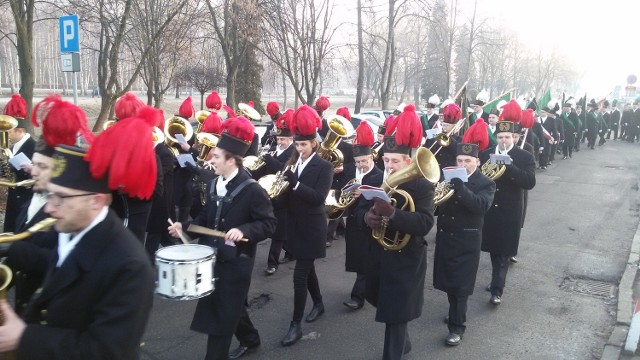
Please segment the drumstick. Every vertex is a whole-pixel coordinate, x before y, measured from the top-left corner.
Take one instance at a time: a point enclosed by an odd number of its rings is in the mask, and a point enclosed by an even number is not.
[[[186,238],[182,231],[176,231],[180,239],[182,240],[183,244],[189,244],[189,242]],[[169,224],[173,226],[174,224],[174,223],[170,218],[166,219],[168,220]]]
[[[212,229],[192,224],[190,224],[188,230],[188,231],[201,234],[208,235],[224,238],[224,237],[226,233],[222,231]],[[242,238],[238,241],[242,241],[245,242],[250,241],[246,238]]]

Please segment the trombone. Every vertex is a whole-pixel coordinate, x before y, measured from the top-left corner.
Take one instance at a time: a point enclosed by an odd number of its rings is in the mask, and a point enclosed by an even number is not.
[[[441,133],[436,135],[434,143],[427,149],[431,150],[436,145],[440,146],[433,154],[434,156],[438,154],[441,149],[450,145],[452,135],[461,129],[464,123],[465,119],[463,118],[457,122],[451,130],[446,133]]]

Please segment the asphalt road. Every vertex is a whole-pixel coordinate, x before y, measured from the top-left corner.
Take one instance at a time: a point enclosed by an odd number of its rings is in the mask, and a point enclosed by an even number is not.
[[[408,325],[414,349],[405,359],[599,359],[615,321],[616,287],[624,269],[632,238],[639,223],[638,181],[640,173],[640,145],[611,141],[595,150],[584,149],[568,160],[559,159],[544,172],[537,172],[537,185],[529,194],[529,206],[520,244],[519,263],[511,266],[501,306],[495,307],[488,303],[489,295],[483,288],[490,282],[491,268],[489,255],[482,253],[475,292],[469,299],[467,330],[460,346],[450,349],[443,344],[448,330],[442,320],[448,310],[446,294],[432,288],[432,270],[435,230],[428,235],[429,251],[423,315]],[[293,305],[292,264],[281,265],[277,273],[269,277],[264,276],[269,240],[260,244],[250,294],[250,316],[261,334],[262,344],[258,351],[244,357],[248,359],[375,359],[381,357],[385,326],[374,321],[375,309],[368,304],[354,313],[341,304],[348,299],[355,274],[344,272],[344,242],[342,238],[327,250],[327,257],[315,262],[326,309],[325,315],[312,324],[303,323],[303,339],[292,347],[284,348],[278,343],[289,327]],[[206,336],[189,330],[196,301],[174,301],[157,298],[143,341],[142,359],[203,359],[206,348]],[[311,310],[310,298],[305,312]]]

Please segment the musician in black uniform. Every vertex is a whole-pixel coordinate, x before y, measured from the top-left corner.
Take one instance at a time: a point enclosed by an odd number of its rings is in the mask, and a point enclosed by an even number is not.
[[[430,230],[434,223],[433,208],[434,185],[422,177],[399,184],[398,189],[404,190],[412,197],[415,207],[415,212],[394,208],[391,204],[379,199],[374,199],[374,204],[364,216],[365,223],[372,229],[383,230],[383,223],[388,223],[387,230],[411,235],[403,251],[388,251],[375,241],[372,246],[366,282],[366,300],[377,308],[375,320],[385,323],[385,336],[383,354],[384,360],[399,359],[412,349],[407,330],[408,322],[421,316],[423,307],[424,283],[427,268],[426,243],[424,237]],[[387,179],[410,164],[411,160],[409,156],[411,149],[419,146],[422,140],[422,131],[420,122],[412,105],[408,105],[398,117],[398,132],[393,128],[388,128],[384,141],[385,151],[385,166],[389,173]]]
[[[598,118],[600,127],[599,128],[599,132],[598,134],[600,138],[597,145],[602,146],[606,141],[605,137],[611,126],[611,119],[609,109],[610,104],[608,100],[604,100],[604,101],[600,110]]]
[[[498,125],[498,146],[488,148],[479,155],[482,164],[489,160],[491,154],[509,155],[513,164],[506,165],[506,170],[502,176],[494,180],[496,184],[496,190],[490,210],[486,213],[482,236],[482,250],[491,254],[492,267],[491,297],[490,302],[495,305],[500,305],[508,269],[509,258],[516,255],[522,226],[524,191],[532,189],[535,185],[535,160],[530,153],[515,146],[513,138],[514,127],[511,121],[500,121]]]
[[[563,159],[567,159],[572,157],[573,150],[575,145],[575,140],[577,133],[578,126],[577,125],[578,120],[576,112],[571,111],[571,104],[566,102],[563,106],[563,111],[560,117],[562,119],[564,127],[564,141],[562,145],[563,155]]]
[[[578,152],[580,151],[580,144],[584,142],[586,138],[586,113],[583,109],[582,104],[576,104],[576,112],[579,122],[580,131],[576,137],[576,144],[575,151]]]
[[[254,127],[247,119],[240,117],[227,119],[223,124],[223,132],[221,138],[213,152],[212,162],[218,177],[209,183],[207,190],[208,197],[206,206],[195,220],[182,224],[178,222],[168,228],[171,235],[177,236],[178,232],[188,229],[189,224],[195,224],[226,232],[225,238],[209,236],[201,237],[200,243],[217,248],[217,259],[214,272],[217,279],[215,291],[209,295],[199,299],[191,325],[191,329],[208,335],[206,359],[221,359],[236,358],[260,346],[260,338],[249,317],[245,305],[250,284],[257,244],[271,235],[276,227],[276,220],[267,194],[243,169],[241,155],[245,153],[254,135]],[[229,350],[234,332],[240,343],[239,347],[231,352]]]
[[[546,106],[541,109],[539,121],[542,125],[543,131],[546,130],[545,136],[543,136],[544,148],[543,152],[540,155],[540,159],[539,164],[541,169],[546,169],[551,162],[550,158],[552,153],[553,145],[558,136],[556,126],[555,119],[548,115],[553,111],[548,107]]]
[[[25,100],[18,94],[13,94],[10,101],[5,105],[3,113],[17,120],[17,126],[13,129],[8,130],[8,137],[10,144],[10,149],[13,156],[22,153],[30,160],[33,155],[36,142],[26,130],[26,123],[27,105]],[[4,232],[14,232],[16,229],[16,221],[23,207],[30,202],[33,192],[27,187],[18,186],[20,187],[9,188],[8,190],[4,223]],[[29,165],[20,165],[21,167],[17,168],[10,164],[8,164],[10,171],[15,175],[15,182],[31,179],[29,172],[25,170]]]
[[[434,95],[429,98],[426,107],[426,114],[422,116],[427,120],[422,122],[423,126],[424,131],[426,136],[426,130],[433,129],[436,123],[439,119],[439,114],[434,109],[440,104],[440,100],[438,96],[434,94]]]
[[[293,135],[288,127],[291,121],[294,111],[289,109],[275,121],[275,131],[277,144],[273,147],[269,153],[263,156],[265,163],[265,171],[263,176],[267,174],[273,174],[284,170],[284,165],[291,157],[295,148],[293,145]],[[288,211],[285,197],[281,196],[272,200],[275,215],[278,221],[274,234],[271,237],[271,243],[268,258],[267,267],[265,271],[266,275],[273,275],[278,269],[281,250],[286,243],[287,233],[287,215]]]
[[[276,123],[282,114],[279,106],[277,102],[272,101],[267,103],[266,110],[272,121],[267,127],[265,133],[260,141],[260,145],[263,146],[269,145],[270,146],[275,146],[277,134],[276,133]]]
[[[459,178],[452,179],[450,184],[454,192],[453,197],[439,206],[439,212],[437,228],[433,275],[434,287],[447,293],[449,304],[448,327],[450,332],[444,343],[450,346],[458,345],[465,330],[467,303],[468,297],[473,293],[480,256],[480,250],[484,217],[491,205],[495,191],[495,183],[483,174],[479,170],[478,148],[477,144],[458,143],[457,149],[458,154],[457,158],[458,166],[466,169],[468,179],[465,183]]]
[[[296,261],[293,277],[294,293],[294,306],[292,320],[288,331],[281,341],[282,346],[294,345],[302,336],[301,322],[304,314],[308,291],[313,301],[314,306],[306,318],[306,322],[313,322],[325,312],[314,263],[315,259],[324,258],[326,254],[327,219],[324,205],[332,183],[333,165],[320,157],[317,152],[320,145],[316,138],[318,129],[322,124],[315,110],[303,104],[294,114],[291,129],[294,135],[295,150],[287,165],[295,165],[295,170],[287,170],[284,175],[289,186],[287,206],[288,210],[288,220],[287,249],[295,257]]]
[[[384,151],[384,146],[379,145],[384,143],[384,138],[387,124],[396,116],[390,115],[385,121],[384,125],[378,127],[376,135],[376,141],[372,147],[372,150],[377,148],[377,155],[374,159],[375,166],[383,171],[385,170],[383,157]],[[372,155],[373,157],[373,152]]]
[[[489,114],[488,121],[489,126],[488,128],[489,142],[490,140],[489,146],[494,146],[498,143],[497,142],[495,134],[496,129],[496,125],[499,120],[500,114],[500,110],[496,108],[497,109],[492,109]]]
[[[564,138],[564,130],[563,126],[562,121],[557,115],[557,113],[560,109],[558,104],[556,100],[551,100],[547,106],[548,110],[545,112],[548,117],[545,124],[549,123],[553,123],[555,132],[552,133],[553,139],[553,143],[550,148],[549,155],[548,165],[550,165],[555,161],[555,157],[556,153],[560,150],[561,143]],[[545,125],[545,128],[549,129]]]
[[[355,202],[346,211],[347,218],[345,234],[346,247],[345,264],[346,272],[356,272],[356,279],[351,291],[350,300],[344,302],[344,305],[351,309],[356,310],[362,308],[365,300],[367,261],[370,248],[373,244],[371,237],[371,232],[364,222],[364,215],[373,204],[360,195],[359,190],[354,190]],[[356,130],[356,137],[354,141],[353,150],[356,167],[355,180],[360,184],[378,187],[382,184],[383,172],[374,165],[371,153],[371,147],[374,142],[373,131],[366,121],[362,121]]]
[[[482,118],[488,124],[489,114],[484,109],[485,104],[489,101],[489,95],[484,89],[476,96],[476,100],[471,104],[474,112],[469,115],[469,123],[471,124],[475,122],[478,118]]]
[[[315,103],[315,109],[317,113],[321,120],[321,128],[317,131],[321,139],[324,139],[326,135],[329,130],[328,123],[324,113],[330,106],[330,102],[328,97],[324,96],[320,96]]]
[[[0,352],[16,350],[16,357],[22,359],[76,358],[81,359],[131,359],[139,357],[140,343],[152,307],[154,287],[153,269],[140,242],[127,230],[109,207],[112,192],[107,185],[107,175],[98,179],[92,174],[83,149],[62,145],[56,148],[53,176],[47,185],[48,197],[46,211],[50,216],[57,219],[55,225],[58,247],[49,258],[34,259],[33,265],[40,265],[47,274],[43,286],[30,301],[22,319],[18,318],[4,299],[0,303],[5,322],[0,328]]]
[[[183,222],[188,220],[190,215],[190,211],[193,201],[193,173],[186,167],[180,167],[179,165],[175,167],[173,178],[173,203],[169,209],[170,217],[177,221]],[[184,120],[191,126],[189,120],[195,113],[193,106],[191,97],[189,97],[180,106],[179,111],[176,115]],[[185,139],[187,144],[177,144],[173,147],[178,150],[179,155],[192,154],[191,149],[195,140],[193,136],[189,139]]]
[[[598,116],[598,106],[596,102],[592,99],[588,104],[589,110],[586,116],[586,120],[585,135],[587,139],[588,143],[587,145],[589,149],[594,149],[595,144],[599,129]]]
[[[610,121],[611,125],[609,130],[607,133],[606,139],[610,139],[612,132],[613,134],[613,140],[617,140],[619,132],[619,126],[622,114],[618,106],[619,101],[615,98],[612,102],[612,107],[610,115]]]
[[[443,107],[442,130],[443,134],[448,134],[450,142],[448,146],[442,146],[437,143],[437,138],[427,139],[423,147],[430,148],[433,153],[438,152],[436,158],[441,169],[450,166],[455,166],[456,162],[455,157],[456,145],[461,139],[457,132],[452,132],[456,124],[462,117],[460,109],[456,104],[449,104]]]

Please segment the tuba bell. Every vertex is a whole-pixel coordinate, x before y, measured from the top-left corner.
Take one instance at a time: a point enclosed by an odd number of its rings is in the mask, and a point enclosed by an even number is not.
[[[198,158],[198,162],[204,163],[208,155],[212,149],[216,147],[219,140],[219,137],[213,134],[207,133],[198,133],[196,136],[197,142],[200,146]]]
[[[239,103],[238,106],[238,113],[247,118],[251,120],[257,121],[261,121],[262,117],[259,112],[249,105],[244,103]]]
[[[116,120],[110,120],[106,121],[103,125],[103,130],[105,130],[113,125],[118,121]]]
[[[13,155],[9,147],[9,131],[17,127],[19,122],[13,117],[6,115],[0,115],[0,178],[10,183],[15,183],[15,173],[10,169],[9,160]]]
[[[336,148],[342,139],[351,137],[354,133],[354,129],[351,123],[345,118],[339,115],[334,115],[327,120],[329,130],[325,138],[322,142],[317,152],[319,156],[333,164],[334,168],[342,166],[344,162],[344,157],[341,151]]]
[[[172,116],[165,121],[164,132],[165,137],[165,141],[170,151],[172,152],[174,156],[178,156],[180,152],[176,146],[178,145],[178,141],[175,136],[180,133],[185,139],[185,141],[189,141],[193,135],[193,129],[189,121],[181,117],[177,116]]]
[[[382,185],[382,190],[383,188],[391,199],[391,204],[398,209],[415,212],[415,205],[411,196],[408,192],[396,188],[400,185],[409,181],[422,177],[432,183],[436,183],[440,177],[440,169],[434,155],[427,148],[421,147],[417,151],[410,164],[404,168],[389,175]],[[388,231],[387,228],[389,218],[383,218],[381,230],[372,230],[372,236],[385,249],[394,251],[401,250],[406,246],[411,238],[411,234],[405,234],[398,231]]]

